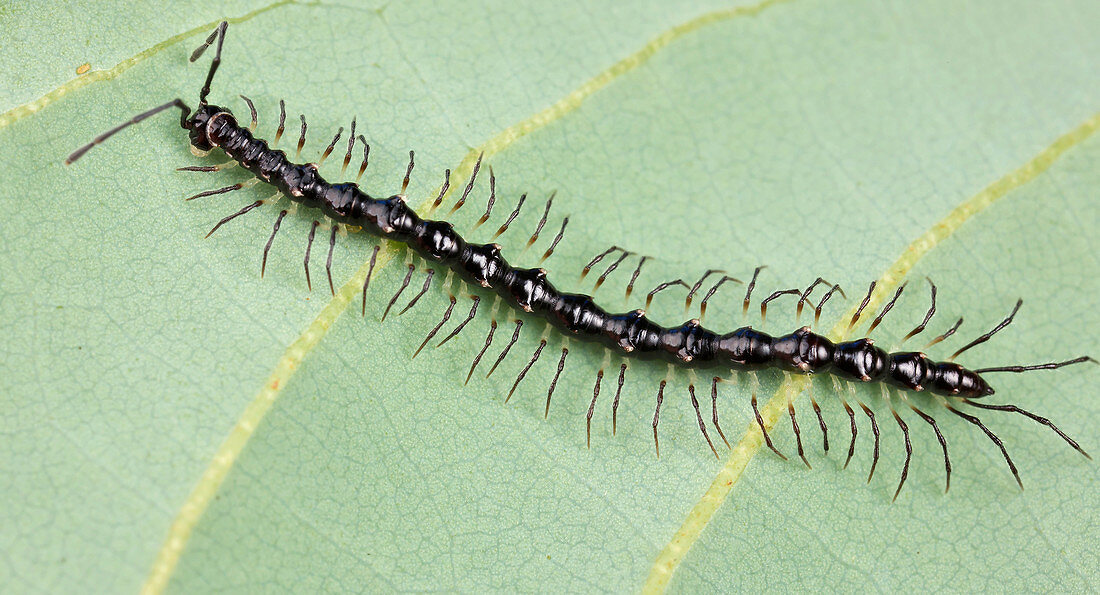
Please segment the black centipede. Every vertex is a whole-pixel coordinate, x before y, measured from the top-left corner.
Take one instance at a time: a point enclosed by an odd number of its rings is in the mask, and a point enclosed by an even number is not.
[[[1048,427],[1070,446],[1088,458],[1086,450],[1049,420],[1015,405],[984,402],[996,392],[984,375],[1049,370],[1096,360],[1086,355],[1055,362],[970,369],[954,362],[955,357],[987,341],[1011,323],[1023,302],[1019,301],[1004,320],[942,361],[931,360],[923,351],[885,351],[867,337],[836,343],[806,326],[777,337],[746,325],[725,334],[706,329],[697,317],[670,328],[650,320],[643,308],[617,314],[600,306],[590,294],[561,292],[548,280],[545,268],[516,268],[503,257],[501,244],[469,242],[448,222],[419,215],[407,204],[405,194],[416,160],[412,150],[399,194],[375,199],[357,184],[368,165],[370,147],[351,122],[341,174],[348,168],[357,139],[365,147],[356,182],[330,183],[318,171],[339,143],[345,129],[338,131],[316,163],[296,163],[305,142],[306,119],[300,115],[301,131],[294,160],[274,146],[284,132],[286,113],[281,101],[279,126],[272,144],[254,134],[258,116],[252,101],[242,95],[250,110],[250,121],[243,126],[228,108],[207,101],[220,63],[227,25],[224,21],[189,58],[194,63],[212,45],[216,49],[194,110],[181,98],[156,106],[103,133],[68,156],[66,165],[73,163],[90,150],[131,125],[170,109],[180,109],[180,127],[187,131],[192,151],[201,157],[218,148],[231,160],[219,165],[180,168],[187,171],[214,172],[236,164],[256,176],[247,181],[196,194],[186,200],[230,193],[263,182],[302,207],[315,210],[334,223],[328,230],[326,272],[329,288],[335,294],[332,278],[332,254],[340,226],[359,229],[410,248],[406,275],[381,316],[384,320],[417,273],[411,253],[449,272],[467,283],[496,294],[490,331],[470,368],[467,382],[494,340],[499,303],[544,320],[565,338],[596,343],[625,358],[661,362],[684,369],[749,371],[767,369],[805,375],[827,375],[850,383],[876,384],[901,390],[936,394],[946,410],[978,428],[998,447],[1018,484],[1024,485],[1002,440],[975,415],[960,407],[1017,413]],[[795,299],[800,314],[818,284],[828,289],[814,308],[816,323],[828,298],[844,290],[820,277],[808,287],[777,290],[759,302],[762,319],[769,303],[785,296]],[[688,290],[685,307],[689,307],[709,276],[718,279],[699,304],[702,316],[708,300],[725,283],[742,281],[713,268],[692,284],[680,278],[663,283],[647,294],[647,308],[657,292],[680,285]],[[630,256],[640,257],[626,291],[628,299],[646,257],[614,245],[583,266],[582,279],[606,258],[609,264],[596,280],[596,289]],[[952,468],[946,442],[933,416],[909,403],[918,417],[932,427],[943,450],[948,487]],[[905,437],[906,457],[895,499],[906,481],[911,453],[909,427],[892,406],[891,414]],[[715,457],[719,457],[696,398],[694,380],[688,391],[701,433]],[[652,423],[655,452],[660,455],[658,427],[668,379],[660,381]],[[451,340],[476,317],[482,297],[470,294],[470,311],[458,324],[437,346]],[[554,391],[570,350],[564,339],[544,408],[548,416]],[[446,312],[416,351],[418,355],[448,321],[460,300],[452,293]],[[880,427],[872,409],[858,403],[870,422],[875,442],[869,481],[878,461]],[[548,345],[546,334],[510,388],[509,399]],[[905,336],[905,341],[925,331],[936,310],[937,287],[929,280],[932,304],[922,322]],[[787,458],[773,443],[759,412],[754,389],[752,399],[755,420],[768,447],[781,457]],[[413,307],[429,289],[436,270],[429,269],[419,290],[404,307],[396,310],[398,316]],[[555,195],[548,195],[537,228],[526,243],[529,248],[539,237],[551,212]],[[712,380],[712,422],[723,443],[730,445],[720,426],[716,402],[720,377]],[[787,406],[800,460],[807,462],[793,402]],[[906,288],[902,285],[868,326],[868,335],[881,323]],[[486,375],[491,375],[517,341],[524,321],[516,318],[514,333]],[[312,220],[304,260],[307,285],[311,288],[309,261],[320,220]],[[466,202],[483,163],[480,156],[460,199],[451,209],[452,214]],[[490,196],[478,226],[488,220],[496,199],[495,175],[489,167]],[[600,367],[586,419],[589,443],[592,414],[605,373]],[[258,199],[219,221],[208,236],[226,223],[266,203]],[[281,210],[264,248],[261,276],[273,241],[288,210]],[[528,197],[525,193],[493,237],[502,235],[517,217]],[[848,325],[853,328],[861,319],[876,287],[873,282]],[[816,400],[811,400],[827,452],[829,431]],[[613,429],[627,364],[620,366],[613,407]],[[857,433],[855,410],[843,400],[851,425],[850,462]],[[747,287],[743,307],[747,311],[762,267],[756,268]],[[542,257],[548,258],[563,237],[569,218],[564,216],[559,231]],[[378,251],[375,247],[363,289],[363,310]],[[449,169],[432,209],[439,207],[451,183]],[[956,333],[962,320],[927,344],[933,346]]]

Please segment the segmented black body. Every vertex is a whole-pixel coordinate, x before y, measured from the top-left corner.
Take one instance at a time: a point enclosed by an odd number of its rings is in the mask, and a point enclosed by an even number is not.
[[[634,358],[663,360],[678,365],[697,368],[715,367],[753,369],[772,367],[801,374],[828,373],[860,382],[883,382],[913,391],[927,390],[942,395],[975,398],[993,394],[993,389],[976,373],[952,362],[933,362],[920,352],[889,353],[873,345],[871,338],[835,343],[805,327],[778,338],[746,326],[723,336],[701,326],[696,318],[670,329],[650,321],[641,310],[615,314],[602,309],[589,295],[559,292],[548,279],[545,270],[516,268],[507,263],[498,244],[479,244],[465,241],[449,222],[419,218],[400,195],[382,199],[373,198],[353,183],[331,184],[321,177],[315,164],[297,164],[237,123],[229,109],[205,104],[187,123],[193,145],[201,151],[219,147],[242,166],[307,208],[317,208],[335,221],[363,228],[369,233],[406,244],[424,258],[449,268],[468,281],[493,290],[515,307],[541,316],[567,335],[601,343]]]

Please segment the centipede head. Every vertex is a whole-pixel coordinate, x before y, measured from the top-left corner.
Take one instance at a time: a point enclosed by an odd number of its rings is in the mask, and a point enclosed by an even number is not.
[[[181,122],[181,127],[188,130],[190,143],[194,149],[201,151],[210,151],[214,146],[209,136],[210,131],[209,124],[215,115],[222,113],[231,113],[228,109],[210,104],[200,106],[190,118]]]

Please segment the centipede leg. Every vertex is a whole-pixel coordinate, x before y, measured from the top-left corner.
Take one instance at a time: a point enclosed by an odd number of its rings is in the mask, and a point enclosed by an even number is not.
[[[476,229],[486,222],[490,218],[491,212],[496,200],[495,189],[495,175],[491,166],[489,167],[490,175],[490,195],[487,201],[487,204],[485,212],[474,225],[472,229]],[[433,210],[442,200],[442,193],[433,206]]]
[[[285,120],[286,116],[285,105],[285,101],[281,99],[279,100],[280,112],[279,122],[272,144],[273,148],[277,146],[285,130]]]
[[[312,244],[314,239],[316,230],[320,223],[316,220],[314,220],[309,233],[307,242],[307,246],[303,263],[309,291],[311,291],[311,285],[309,263]]]
[[[377,256],[381,247],[380,245],[376,245],[373,249],[371,256],[367,275],[362,286],[362,311],[361,315],[365,317],[366,294],[376,264]]]
[[[538,223],[534,232],[530,237],[524,249],[528,248],[537,241],[545,225],[554,199],[556,195],[556,191],[553,191],[548,198],[543,214]]]
[[[557,366],[556,371],[553,377],[548,390],[544,414],[544,419],[548,418],[548,414],[552,395],[565,364],[566,357],[568,354],[568,350],[566,347],[562,347],[560,359]]]
[[[815,328],[819,324],[822,308],[835,292],[840,291],[841,295],[846,298],[839,285],[833,285],[832,287],[825,295],[815,308],[814,324]]]
[[[353,117],[350,128],[347,150],[341,165],[340,174],[341,179],[344,176],[349,165],[356,138],[355,130],[356,128],[356,119]]]
[[[778,456],[785,461],[789,459],[775,447],[763,422],[763,420],[758,408],[756,393],[754,389],[751,398],[751,403],[755,418],[759,428],[761,431],[767,446]]]
[[[520,198],[515,209],[493,235],[492,238],[495,239],[504,233],[519,214],[522,207],[527,197],[526,193],[523,193]]]
[[[611,264],[608,267],[598,278],[593,288],[593,294],[604,283],[606,279],[619,265],[619,264],[633,253],[628,251],[623,251],[623,254]]]
[[[389,302],[380,321],[384,322],[389,312],[394,304],[409,284],[412,276],[416,268],[414,264],[409,264],[407,273],[396,293],[394,295]]]
[[[708,302],[710,299],[717,291],[722,284],[728,281],[732,281],[738,283],[743,283],[741,280],[724,274],[723,277],[713,286],[708,290],[700,304],[700,318],[705,317]]]
[[[803,461],[807,468],[812,469],[812,468],[805,456],[801,439],[799,426],[797,424],[795,408],[793,402],[788,398],[787,407],[793,430],[795,435],[798,454]]]
[[[807,299],[814,289],[820,284],[831,285],[821,277],[819,277],[801,293],[796,308],[796,320],[801,317]]]
[[[826,455],[829,451],[828,428],[823,418],[820,407],[816,400],[811,397],[811,404],[819,423],[823,437],[823,450]]]
[[[926,277],[927,280],[931,288],[931,304],[929,309],[923,319],[921,323],[904,336],[900,343],[902,343],[924,331],[936,311],[937,288],[930,278]]]
[[[451,169],[445,169],[445,179],[431,208],[433,210],[441,204],[445,195],[449,188],[450,184]]]
[[[613,252],[623,250],[617,246],[614,245],[609,248],[595,257],[584,266],[580,276],[580,280],[583,281],[593,267],[597,264],[604,258]]]
[[[692,405],[696,413],[698,425],[702,434],[717,460],[721,460],[709,436],[702,416],[699,407],[698,401],[695,394],[694,385],[689,384],[689,392]]]
[[[505,400],[505,404],[509,401],[519,384],[533,365],[539,358],[543,349],[547,345],[547,341],[545,338],[540,340],[540,344],[527,364],[520,372],[510,390]]]
[[[659,415],[664,396],[664,389],[667,383],[667,379],[662,379],[659,384],[656,402],[654,418],[653,417],[652,426],[653,434],[655,445],[656,456],[658,459],[660,455],[658,433]]]
[[[912,455],[912,448],[909,431],[908,427],[897,412],[891,408],[892,415],[903,432],[906,452],[906,456],[901,474],[900,481],[893,497],[892,502],[896,500],[907,478]]]
[[[642,255],[637,265],[632,274],[625,291],[625,299],[629,300],[630,297],[633,291],[634,285],[641,271],[643,265],[650,257]]]
[[[873,458],[867,481],[869,483],[872,478],[878,462],[880,451],[880,434],[878,425],[875,417],[873,411],[860,401],[859,405],[870,420],[874,439]]]
[[[761,316],[761,324],[765,324],[766,318],[767,304],[770,302],[783,295],[800,295],[800,291],[797,289],[789,289],[785,290],[778,290],[762,301],[760,306]]]
[[[717,405],[718,392],[717,387],[718,383],[721,379],[716,376],[712,378],[712,421],[715,427],[726,446],[728,450],[731,448],[729,443],[722,430],[719,423],[719,417]]]
[[[911,409],[920,417],[931,426],[941,446],[943,452],[945,464],[946,483],[945,494],[949,491],[950,484],[951,470],[952,469],[948,452],[947,442],[934,418],[912,405],[910,405]]]
[[[475,357],[471,366],[464,384],[468,384],[472,374],[478,365],[485,353],[492,343],[497,326],[497,322],[495,318],[491,320],[490,329],[483,347]]]
[[[760,273],[768,265],[762,265],[755,268],[751,279],[748,285],[745,297],[743,303],[743,316],[747,315],[747,313],[750,303],[752,293],[755,287],[756,282]]]
[[[511,348],[516,342],[518,340],[523,323],[523,320],[515,319],[516,328],[510,340],[500,354],[494,364],[486,375],[488,379],[508,354]]]
[[[907,282],[899,286],[891,300],[886,304],[878,316],[874,319],[867,332],[868,335],[880,324],[884,317],[894,306],[907,285]]]
[[[288,211],[284,209],[281,211],[276,220],[271,234],[267,242],[263,251],[261,270],[261,278],[263,278],[266,268],[266,261],[275,236],[279,230],[283,218],[287,215]]]
[[[295,159],[296,160],[300,159],[301,152],[304,146],[305,142],[307,127],[306,118],[305,120],[304,114],[300,114],[301,128],[300,137],[298,141],[296,150]]]
[[[330,287],[330,291],[333,297],[335,297],[334,285],[332,280],[331,269],[333,255],[336,239],[337,232],[339,228],[337,224],[334,224],[331,230],[328,253],[326,261],[326,273]]]
[[[1018,413],[1048,427],[1053,431],[1069,445],[1078,452],[1087,458],[1091,460],[1092,457],[1074,440],[1061,430],[1048,419],[1037,415],[1014,405],[996,405],[981,403],[968,399],[963,399],[964,402],[974,407],[990,410],[1013,412]]]
[[[428,334],[414,353],[412,357],[415,358],[427,344],[438,332],[446,323],[449,319],[452,313],[457,301],[454,295],[449,295],[449,304],[441,320]]]
[[[877,284],[877,281],[872,281],[869,286],[866,296],[861,302],[848,325],[848,329],[852,329],[855,325],[860,317],[863,311],[869,303],[873,294],[875,288]]]
[[[847,401],[842,401],[842,403],[850,420],[851,439],[846,460],[842,468],[846,469],[850,462],[854,454],[855,447],[858,430],[854,411]]]
[[[334,149],[337,143],[341,137],[344,130],[342,126],[341,126],[330,144],[323,152],[318,162],[318,167],[322,166]]]
[[[367,169],[369,161],[370,146],[362,135],[358,135],[358,139],[364,146],[364,156],[356,177],[356,183],[358,184]]]
[[[613,431],[613,435],[615,435],[617,430],[617,412],[620,400],[621,392],[624,383],[625,375],[627,369],[627,365],[624,361],[621,365],[617,383],[616,393],[613,401],[612,410]]]
[[[1010,314],[990,331],[977,338],[958,350],[949,357],[947,361],[953,361],[957,356],[971,348],[987,341],[998,332],[1009,325],[1013,320],[1022,305],[1022,299],[1019,299]]]
[[[949,411],[981,429],[987,436],[1000,450],[1005,460],[1020,488],[1023,489],[1022,481],[1015,465],[1008,453],[1006,448],[1000,438],[981,422],[979,418],[965,413],[945,403],[946,407]]]
[[[205,238],[207,238],[215,232],[224,224],[262,205],[264,200],[257,200],[238,211],[237,212],[222,219],[206,234]]]
[[[545,262],[553,253],[555,249],[563,237],[567,225],[569,221],[569,217],[565,217],[562,222],[561,228],[553,240],[549,248],[544,253],[540,259],[540,263]]]
[[[695,295],[708,277],[713,274],[726,273],[722,270],[712,269],[707,269],[696,283],[692,285],[685,299],[685,311],[689,309]]]
[[[481,165],[484,154],[483,151],[479,156],[472,171],[471,176],[466,186],[462,195],[459,200],[452,208],[450,212],[452,214],[463,206],[468,196],[472,189]]]
[[[476,295],[471,295],[472,306],[467,318],[462,321],[450,334],[436,345],[436,347],[440,347],[461,332],[475,316],[480,302],[480,297]]]
[[[426,273],[425,280],[421,289],[410,301],[403,309],[398,312],[398,316],[402,315],[416,304],[425,293],[429,290],[435,271],[434,269],[429,268]]]
[[[681,279],[677,279],[672,281],[666,282],[660,284],[647,294],[645,308],[649,309],[655,295],[667,288],[672,286],[677,285],[690,289],[690,287]]]
[[[604,370],[602,367],[598,372],[594,386],[592,399],[586,415],[586,445],[590,450],[591,428],[591,423],[598,396],[600,392],[601,385],[604,374]]]

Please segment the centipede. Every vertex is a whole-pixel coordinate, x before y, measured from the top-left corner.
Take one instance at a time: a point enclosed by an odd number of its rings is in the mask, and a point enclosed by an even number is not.
[[[624,263],[636,261],[624,294],[630,299],[643,266],[653,258],[615,245],[597,254],[581,268],[581,281],[605,262],[591,293],[560,292],[549,280],[546,268],[521,268],[508,263],[501,244],[469,242],[447,220],[430,218],[449,194],[451,170],[446,170],[441,191],[422,216],[407,204],[406,194],[416,159],[412,150],[399,193],[377,199],[358,185],[370,160],[370,145],[351,120],[340,175],[345,175],[359,144],[363,153],[355,181],[331,184],[318,171],[340,143],[345,129],[340,129],[316,162],[298,162],[306,141],[307,119],[300,115],[300,133],[293,159],[276,147],[286,131],[286,105],[281,99],[278,126],[271,143],[255,134],[259,118],[253,101],[241,95],[249,110],[249,122],[243,125],[230,109],[207,100],[221,60],[228,23],[223,21],[189,57],[195,63],[213,46],[214,53],[194,110],[180,97],[151,108],[102,133],[64,159],[69,166],[98,145],[131,126],[162,112],[179,109],[179,126],[187,132],[192,153],[201,158],[219,149],[229,160],[218,164],[183,166],[179,171],[212,173],[239,166],[254,176],[248,180],[189,196],[188,200],[224,195],[263,183],[275,188],[274,196],[251,202],[215,223],[207,238],[232,220],[285,197],[297,208],[320,214],[310,225],[303,262],[307,288],[313,290],[309,259],[319,230],[327,235],[326,277],[333,296],[332,252],[340,231],[359,231],[407,248],[406,272],[380,317],[399,316],[414,307],[444,272],[448,289],[453,276],[483,292],[462,305],[452,292],[444,314],[411,355],[416,358],[430,343],[437,347],[449,342],[476,320],[483,300],[493,296],[490,327],[468,370],[467,384],[484,360],[489,378],[514,349],[526,324],[542,320],[546,329],[504,397],[508,403],[549,344],[551,330],[560,334],[561,347],[545,399],[545,416],[566,363],[571,339],[601,345],[607,356],[596,375],[586,416],[586,446],[591,447],[591,426],[598,398],[612,390],[612,433],[617,429],[617,413],[630,362],[637,362],[689,370],[688,395],[701,434],[714,457],[721,459],[716,439],[731,447],[719,422],[717,399],[724,373],[749,373],[754,382],[750,400],[754,420],[767,447],[778,457],[788,460],[769,435],[758,405],[754,372],[769,369],[791,374],[831,377],[849,422],[849,441],[844,468],[852,461],[858,434],[857,411],[869,420],[874,445],[869,482],[879,461],[881,427],[873,409],[855,397],[854,385],[878,385],[905,442],[905,461],[893,498],[897,498],[906,482],[912,455],[910,429],[890,397],[890,390],[934,433],[943,453],[946,492],[951,486],[952,463],[946,438],[935,416],[907,398],[907,394],[926,392],[940,408],[972,425],[996,446],[1020,489],[1024,484],[1003,440],[977,415],[982,412],[1016,413],[1048,428],[1070,447],[1091,460],[1085,449],[1048,419],[1014,404],[989,403],[995,391],[987,375],[1052,370],[1096,360],[1086,355],[1053,362],[968,368],[954,361],[959,355],[988,341],[1012,322],[1023,304],[1020,299],[1001,322],[938,362],[923,351],[949,338],[959,330],[962,318],[917,351],[886,351],[869,337],[898,301],[907,286],[903,283],[872,320],[863,338],[835,342],[805,326],[783,335],[772,335],[746,325],[724,334],[701,326],[709,301],[723,286],[744,285],[743,313],[748,312],[763,266],[756,267],[747,283],[718,269],[708,269],[700,277],[662,282],[645,295],[645,307],[616,313],[598,305],[592,295]],[[787,295],[800,315],[808,304],[813,309],[815,326],[831,296],[847,297],[841,287],[820,277],[804,288],[779,289],[759,302],[762,321],[770,303]],[[685,309],[701,294],[699,316],[676,326],[661,326],[645,314],[658,293],[675,288],[686,290]],[[569,216],[547,228],[555,197],[551,193],[525,249],[552,231],[552,241],[540,260],[549,259],[565,236]],[[450,214],[465,206],[481,170],[488,170],[489,198],[475,229],[489,220],[497,199],[495,172],[479,158]],[[668,384],[669,375],[658,383],[651,426],[655,455],[660,458],[659,422]],[[931,304],[921,322],[903,337],[903,343],[926,331],[936,312],[937,286],[927,279]],[[711,415],[706,420],[696,395],[697,373],[710,372]],[[799,459],[809,468],[794,402],[788,399],[787,408]],[[293,209],[280,209],[262,251],[261,277],[280,225]],[[364,317],[380,245],[375,244],[361,292]],[[829,429],[817,399],[810,399],[826,454],[829,449]],[[847,326],[858,326],[877,286],[872,282]],[[527,200],[526,193],[493,235],[494,241],[508,231]],[[430,265],[418,289],[412,280],[418,269],[414,256]],[[512,310],[512,329],[498,322],[502,308]],[[415,293],[402,308],[397,305],[410,285]],[[507,337],[495,359],[488,351]],[[439,339],[452,316],[458,322]],[[812,294],[820,286],[824,295],[815,303]],[[617,370],[610,364],[613,354],[621,360]],[[846,383],[855,406],[842,394]]]

